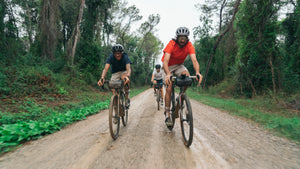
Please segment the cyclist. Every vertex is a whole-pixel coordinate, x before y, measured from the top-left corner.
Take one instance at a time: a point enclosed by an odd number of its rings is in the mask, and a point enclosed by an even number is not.
[[[203,77],[200,73],[200,69],[199,64],[196,57],[195,50],[195,49],[191,42],[190,42],[188,37],[190,32],[188,28],[184,27],[179,27],[176,31],[176,35],[175,39],[170,40],[170,41],[164,49],[163,51],[164,53],[162,58],[163,66],[166,75],[165,79],[167,86],[165,98],[165,112],[164,112],[166,117],[165,122],[167,126],[171,126],[174,124],[173,123],[170,118],[170,104],[171,98],[172,84],[171,77],[172,75],[179,76],[183,74],[190,76],[190,75],[187,69],[183,64],[187,56],[189,55],[192,61],[195,72],[197,76],[198,85],[201,83]],[[199,75],[200,78],[198,78]]]
[[[161,66],[162,65],[158,64],[156,65],[155,66],[155,70],[153,70],[153,72],[152,76],[151,81],[153,85],[154,91],[155,96],[156,94],[155,84],[157,84],[163,83],[164,74],[161,70]],[[163,104],[163,87],[159,90],[161,90],[161,95],[162,99],[161,104]]]
[[[108,70],[111,64],[112,68],[111,71],[112,75],[110,80],[112,81],[123,80],[124,82],[125,95],[126,101],[126,106],[128,107],[130,106],[129,91],[129,84],[131,72],[131,68],[130,66],[131,62],[129,58],[127,53],[124,52],[124,49],[122,45],[121,44],[117,44],[112,47],[112,52],[109,56],[106,61],[105,67],[103,70],[100,80],[98,81],[98,85],[101,86],[103,85],[105,80],[104,79]],[[125,88],[126,84],[128,84],[128,87],[126,87]]]

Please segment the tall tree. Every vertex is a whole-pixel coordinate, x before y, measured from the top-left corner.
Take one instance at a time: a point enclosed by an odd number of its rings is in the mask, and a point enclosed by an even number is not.
[[[142,24],[139,29],[139,33],[140,32],[142,36],[142,40],[138,49],[138,54],[142,57],[144,58],[145,71],[147,76],[150,76],[150,71],[153,67],[153,64],[150,64],[156,59],[153,57],[156,57],[158,53],[158,48],[155,49],[153,45],[150,45],[154,43],[156,45],[160,44],[162,43],[157,40],[154,39],[156,39],[153,35],[153,34],[155,31],[155,27],[160,21],[160,16],[159,14],[155,15],[153,14],[149,16],[147,21],[143,23]],[[145,84],[147,84],[148,78],[145,78]]]
[[[42,0],[41,10],[40,17],[39,30],[40,28],[40,41],[42,50],[41,57],[45,59],[55,59],[55,51],[56,53],[58,39],[60,35],[58,23],[59,23],[59,12],[58,8],[59,0]]]
[[[240,93],[244,95],[253,97],[258,93],[256,92],[262,93],[270,87],[273,86],[273,90],[274,94],[276,86],[275,86],[273,62],[276,57],[275,53],[276,53],[275,43],[276,41],[276,34],[277,12],[279,8],[280,0],[245,0],[242,4],[241,10],[238,14],[238,20],[236,25],[238,29],[238,43],[239,49],[238,53],[237,62],[239,73],[238,71],[237,77],[241,87]]]
[[[74,64],[74,57],[76,49],[78,38],[79,40],[80,30],[79,28],[81,23],[83,12],[84,7],[85,3],[85,0],[80,0],[80,6],[78,14],[76,26],[73,30],[72,37],[70,38],[68,47],[67,54],[68,58],[70,58],[71,62],[72,67]]]
[[[208,64],[206,68],[205,75],[203,81],[203,87],[205,87],[205,83],[207,76],[207,75],[210,65],[211,62],[217,48],[222,38],[229,30],[231,28],[235,18],[235,16],[238,11],[240,3],[241,0],[237,0],[234,7],[234,13],[230,22],[230,23],[224,31],[219,35],[218,36],[217,40],[214,45],[210,58]]]

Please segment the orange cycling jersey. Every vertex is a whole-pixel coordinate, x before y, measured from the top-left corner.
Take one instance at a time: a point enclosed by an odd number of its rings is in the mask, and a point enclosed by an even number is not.
[[[191,42],[190,41],[182,48],[180,48],[178,44],[173,40],[171,40],[168,44],[163,51],[164,53],[164,54],[161,60],[164,61],[165,53],[167,53],[171,54],[170,59],[168,65],[169,66],[180,64],[184,63],[185,59],[186,59],[187,55],[195,54],[195,49]]]

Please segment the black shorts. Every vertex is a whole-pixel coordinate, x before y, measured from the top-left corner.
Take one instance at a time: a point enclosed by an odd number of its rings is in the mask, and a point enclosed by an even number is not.
[[[153,80],[156,80],[157,84],[163,83],[163,79],[157,80],[155,79]]]

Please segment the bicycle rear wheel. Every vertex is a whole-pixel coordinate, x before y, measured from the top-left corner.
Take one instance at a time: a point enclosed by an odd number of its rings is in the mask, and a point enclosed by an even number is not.
[[[185,146],[189,147],[192,143],[193,137],[193,121],[192,110],[190,102],[188,98],[185,94],[182,94],[181,99],[180,119],[181,128],[183,139]]]
[[[117,95],[113,95],[111,98],[110,106],[109,111],[109,124],[110,132],[111,136],[114,140],[117,139],[117,138],[119,134],[120,123],[119,108],[119,104],[118,97]]]

